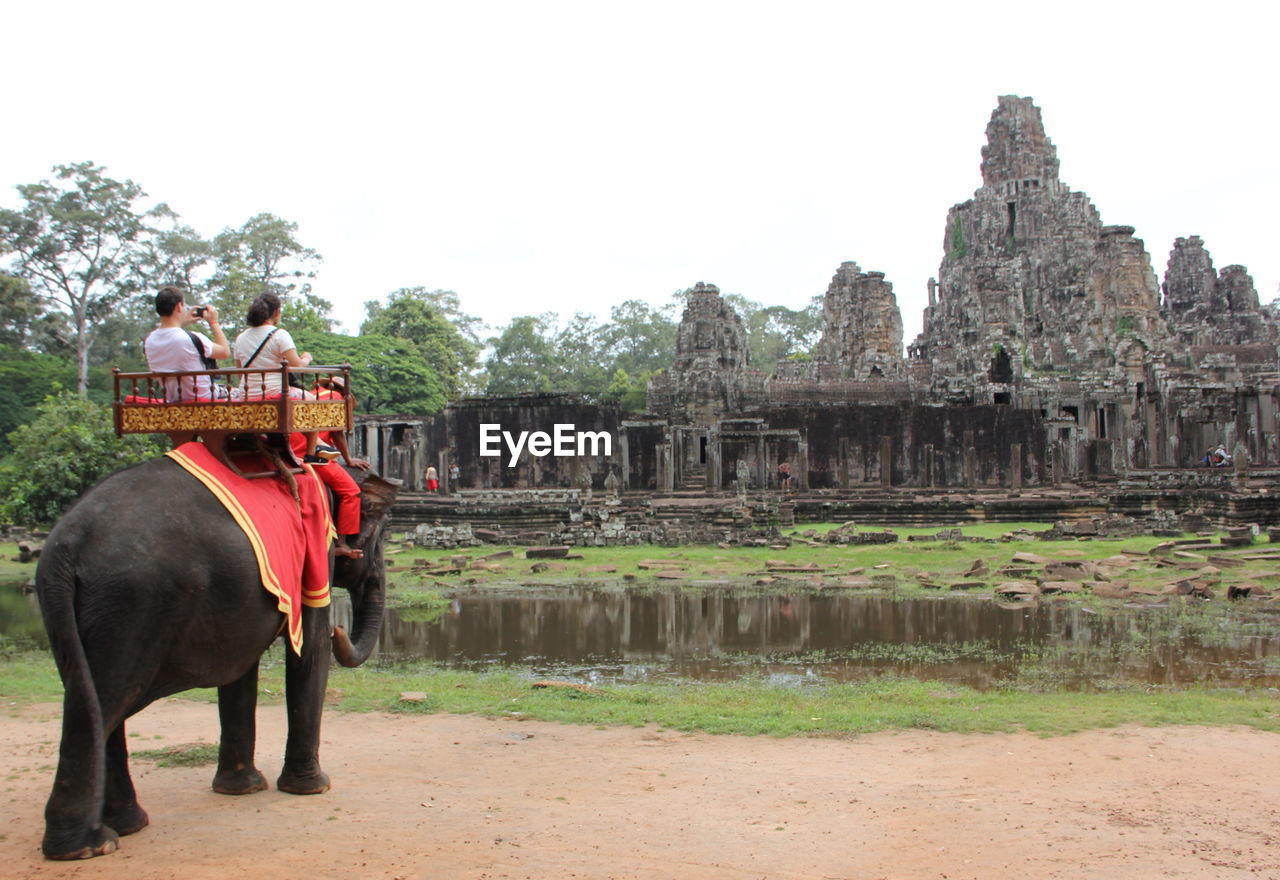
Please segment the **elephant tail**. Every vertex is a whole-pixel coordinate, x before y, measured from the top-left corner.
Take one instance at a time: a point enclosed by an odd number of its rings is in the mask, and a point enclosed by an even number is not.
[[[76,617],[76,594],[81,586],[67,544],[56,540],[56,529],[42,554],[36,576],[36,589],[52,652],[64,685],[63,730],[59,763],[52,794],[46,808],[46,833],[44,845],[46,853],[64,851],[61,831],[69,831],[68,841],[75,836],[83,808],[71,794],[87,786],[92,802],[100,805],[105,791],[105,746],[106,734],[101,704]]]

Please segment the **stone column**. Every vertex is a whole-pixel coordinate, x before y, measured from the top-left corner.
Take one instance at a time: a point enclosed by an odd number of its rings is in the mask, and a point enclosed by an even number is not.
[[[964,460],[964,486],[973,488],[977,482],[977,461],[976,450],[974,446],[974,434],[973,430],[966,430],[963,436]]]
[[[923,487],[933,487],[935,484],[935,449],[933,444],[924,444],[924,471],[922,483]]]
[[[1274,441],[1273,427],[1276,423],[1274,401],[1270,394],[1259,394],[1258,402],[1259,410],[1258,465],[1270,465],[1275,463],[1272,456]]]
[[[838,469],[836,483],[837,487],[843,489],[848,488],[850,482],[848,473],[849,463],[849,442],[848,438],[843,436],[839,438],[838,461]]]
[[[719,492],[722,486],[721,455],[721,441],[719,431],[711,430],[708,435],[706,470],[706,488],[709,495]]]
[[[629,433],[626,428],[620,426],[619,433],[619,453],[621,472],[621,487],[624,492],[630,488],[629,441]]]
[[[1011,450],[1010,483],[1011,489],[1015,492],[1020,492],[1023,485],[1023,468],[1022,443],[1013,443]]]
[[[660,446],[661,454],[660,470],[663,475],[661,482],[662,490],[667,493],[673,493],[675,489],[674,444],[668,443]]]
[[[793,468],[793,479],[796,484],[795,488],[797,492],[808,489],[809,460],[807,440],[801,438],[798,442],[798,448],[796,468]]]
[[[892,484],[892,469],[893,439],[889,436],[882,436],[880,447],[880,482],[881,488],[889,488]]]

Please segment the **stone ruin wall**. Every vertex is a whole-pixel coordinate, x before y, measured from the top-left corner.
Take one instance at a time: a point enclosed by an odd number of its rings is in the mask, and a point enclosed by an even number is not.
[[[902,318],[889,280],[852,262],[841,263],[823,298],[824,330],[811,361],[782,363],[771,378],[752,366],[743,322],[713,284],[699,282],[689,291],[671,367],[652,380],[644,416],[530,399],[456,404],[420,431],[419,453],[384,439],[376,441],[404,463],[452,454],[464,460],[474,442],[458,419],[479,405],[493,408],[493,419],[535,428],[558,405],[558,419],[611,426],[623,447],[603,469],[524,465],[513,474],[494,472],[491,461],[464,463],[464,487],[599,486],[610,468],[629,490],[732,489],[741,459],[759,488],[768,486],[781,459],[798,463],[802,487],[1035,485],[1129,473],[1137,469],[1194,466],[1209,444],[1222,443],[1253,464],[1280,464],[1277,424],[1280,413],[1279,323],[1273,310],[1262,306],[1245,267],[1229,266],[1218,273],[1198,236],[1177,239],[1160,287],[1144,245],[1131,226],[1105,225],[1089,198],[1061,181],[1056,149],[1045,133],[1040,111],[1029,98],[1003,96],[992,114],[981,159],[982,186],[947,213],[938,281],[931,280],[922,331],[902,357]]]

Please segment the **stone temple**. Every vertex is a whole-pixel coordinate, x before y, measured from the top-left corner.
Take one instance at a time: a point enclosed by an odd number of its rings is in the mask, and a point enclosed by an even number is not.
[[[1003,96],[990,117],[981,156],[982,184],[973,197],[950,208],[941,227],[941,264],[930,284],[922,331],[904,352],[903,323],[890,280],[853,262],[840,263],[825,294],[823,333],[811,361],[783,363],[771,376],[751,365],[744,324],[713,284],[699,282],[689,291],[670,368],[652,380],[643,415],[550,394],[458,401],[432,419],[364,418],[359,441],[375,464],[419,488],[425,463],[462,470],[452,490],[593,490],[693,496],[778,489],[778,465],[789,462],[800,504],[852,506],[850,499],[897,496],[935,505],[963,490],[1015,499],[1023,516],[1039,500],[1058,511],[1089,486],[1089,502],[1117,510],[1213,510],[1222,518],[1271,519],[1268,487],[1280,468],[1277,415],[1280,392],[1280,320],[1260,299],[1244,266],[1215,267],[1203,241],[1193,234],[1173,242],[1161,284],[1144,243],[1130,226],[1105,224],[1088,196],[1062,181],[1055,146],[1045,132],[1039,108],[1027,97]],[[612,432],[618,441],[607,458],[522,458],[515,467],[478,455],[477,424],[549,431],[553,422]],[[1220,444],[1235,455],[1232,469],[1198,469],[1208,448]]]

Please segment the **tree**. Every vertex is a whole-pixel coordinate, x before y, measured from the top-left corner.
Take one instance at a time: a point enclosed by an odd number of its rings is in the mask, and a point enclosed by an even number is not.
[[[9,450],[9,434],[35,418],[40,404],[46,397],[74,387],[76,376],[75,366],[70,359],[19,349],[0,350],[0,455]]]
[[[111,409],[67,392],[46,399],[38,408],[35,421],[10,433],[11,452],[0,463],[0,520],[31,526],[49,526],[86,490],[114,471],[164,453],[164,445],[160,440],[146,434],[116,438]]]
[[[175,219],[173,226],[156,234],[146,259],[146,270],[151,282],[150,286],[157,289],[170,283],[199,296],[206,292],[208,281],[203,277],[214,256],[214,243],[201,237],[197,231],[188,226],[177,224]]]
[[[768,372],[780,361],[791,356],[808,354],[816,344],[821,334],[823,323],[821,296],[815,296],[805,309],[795,310],[780,306],[765,307],[738,294],[724,295],[725,301],[732,305],[742,319],[747,332],[753,367]]]
[[[104,168],[89,162],[54,167],[57,183],[46,180],[17,187],[25,203],[17,210],[0,210],[0,250],[11,256],[13,273],[25,279],[36,294],[65,309],[71,321],[77,367],[77,389],[83,396],[88,384],[89,356],[99,324],[117,305],[141,287],[139,271],[156,219],[171,214],[163,204],[142,213],[137,205],[146,195],[132,180],[118,181],[106,176]]]
[[[615,370],[606,394],[618,403],[621,408],[630,412],[640,412],[644,410],[647,404],[647,384],[653,373],[646,371],[634,377],[630,376],[625,370],[619,367]]]
[[[368,333],[358,337],[304,330],[293,335],[300,351],[310,351],[315,365],[338,365],[349,363],[352,369],[352,386],[359,412],[410,415],[427,415],[441,410],[448,401],[441,378],[420,355],[414,345],[406,340]]]
[[[442,380],[447,395],[451,398],[473,388],[481,345],[476,335],[479,319],[462,312],[457,294],[450,291],[414,287],[398,289],[387,296],[387,302],[369,301],[365,302],[366,318],[360,329],[361,335],[382,335],[406,340],[413,343],[429,366]]]
[[[550,378],[551,390],[590,393],[601,393],[607,391],[613,372],[606,363],[607,357],[604,344],[604,328],[597,324],[593,315],[578,312],[554,336],[553,366]]]
[[[603,346],[610,366],[614,369],[622,369],[633,378],[643,373],[651,373],[670,366],[674,358],[678,326],[673,317],[677,305],[673,302],[658,310],[640,300],[628,300],[610,308],[610,322],[604,327]]]
[[[485,390],[488,394],[515,394],[523,392],[551,390],[558,368],[556,363],[553,333],[556,317],[552,312],[537,316],[522,316],[514,318],[498,336],[490,339],[491,352],[485,363],[487,382]]]
[[[332,303],[312,293],[311,282],[322,259],[318,252],[301,244],[296,237],[297,224],[268,213],[253,216],[238,229],[225,229],[214,238],[212,245],[215,270],[208,284],[209,299],[227,321],[233,324],[243,319],[251,302],[262,293],[274,293],[286,301],[286,320],[290,331],[309,330],[328,332],[332,329]]]
[[[33,293],[24,279],[6,275],[0,275],[0,347],[21,347],[29,344],[32,328],[44,310],[43,305]]]

